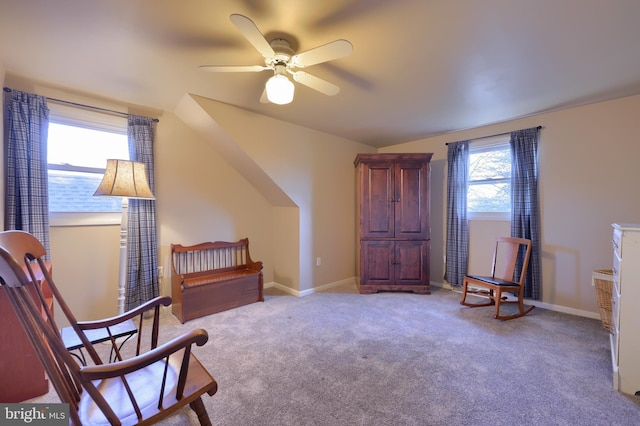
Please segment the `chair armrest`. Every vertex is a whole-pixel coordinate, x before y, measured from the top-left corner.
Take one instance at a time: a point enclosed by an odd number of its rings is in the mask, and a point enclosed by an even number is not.
[[[184,334],[161,345],[156,348],[135,357],[109,364],[95,365],[80,368],[80,372],[87,380],[99,380],[122,376],[138,370],[165,358],[183,349],[190,348],[194,343],[198,346],[204,345],[208,340],[208,333],[203,329],[196,329]]]
[[[92,321],[78,321],[77,323],[81,330],[99,329],[102,328],[111,327],[133,318],[145,312],[160,306],[168,306],[173,302],[170,296],[159,296],[144,303],[135,308],[124,313],[113,317]]]

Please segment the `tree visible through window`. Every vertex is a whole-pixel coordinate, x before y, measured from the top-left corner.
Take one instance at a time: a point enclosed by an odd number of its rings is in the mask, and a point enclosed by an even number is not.
[[[467,201],[467,212],[472,213],[508,213],[511,209],[511,154],[509,145],[505,143],[486,146],[470,147],[469,160],[469,175]]]

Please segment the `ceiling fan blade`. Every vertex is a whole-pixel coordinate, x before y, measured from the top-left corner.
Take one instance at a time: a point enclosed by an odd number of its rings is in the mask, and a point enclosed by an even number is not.
[[[336,59],[350,54],[353,50],[353,46],[348,40],[340,39],[295,55],[291,59],[291,64],[296,67],[302,68],[324,62]]]
[[[261,54],[264,58],[271,58],[275,56],[275,52],[269,43],[264,37],[258,28],[252,20],[240,14],[232,14],[230,18],[232,22],[247,39]]]
[[[217,66],[203,65],[199,67],[202,71],[215,72],[259,72],[270,69],[269,67],[257,65],[251,66]]]
[[[340,92],[340,88],[335,85],[317,77],[303,71],[299,71],[295,72],[291,72],[295,81],[311,88],[329,96],[334,96]]]

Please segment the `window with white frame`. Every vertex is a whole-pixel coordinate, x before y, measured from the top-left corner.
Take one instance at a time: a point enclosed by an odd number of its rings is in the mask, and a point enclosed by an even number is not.
[[[107,159],[129,159],[126,119],[86,110],[65,106],[50,106],[50,111],[47,146],[48,164],[49,209],[52,226],[119,223],[122,203],[121,198],[105,197],[93,197],[93,193],[100,183],[105,170]]]
[[[470,219],[485,219],[508,220],[510,215],[511,207],[511,154],[508,136],[496,137],[498,138],[484,139],[476,142],[471,141],[469,149],[469,174],[467,200],[467,212]]]

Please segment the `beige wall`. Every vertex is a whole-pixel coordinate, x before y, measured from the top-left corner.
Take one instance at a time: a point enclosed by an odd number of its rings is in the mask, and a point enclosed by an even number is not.
[[[640,222],[640,199],[637,188],[640,178],[640,169],[637,164],[640,153],[637,126],[640,109],[640,95],[545,114],[490,126],[414,141],[384,149],[385,152],[433,152],[432,185],[432,281],[442,281],[446,193],[446,143],[541,125],[539,153],[539,185],[541,201],[543,290],[542,301],[549,304],[568,308],[582,314],[598,312],[595,290],[591,285],[591,274],[594,269],[612,268],[611,236],[613,222]],[[487,223],[471,223],[471,257],[478,256],[478,252],[490,246],[478,236],[492,233],[484,231]]]
[[[83,320],[98,319],[113,316],[118,313],[118,285],[120,225],[108,226],[50,227],[50,247],[53,276],[57,286],[78,319]],[[67,324],[56,304],[56,317],[61,327]]]

